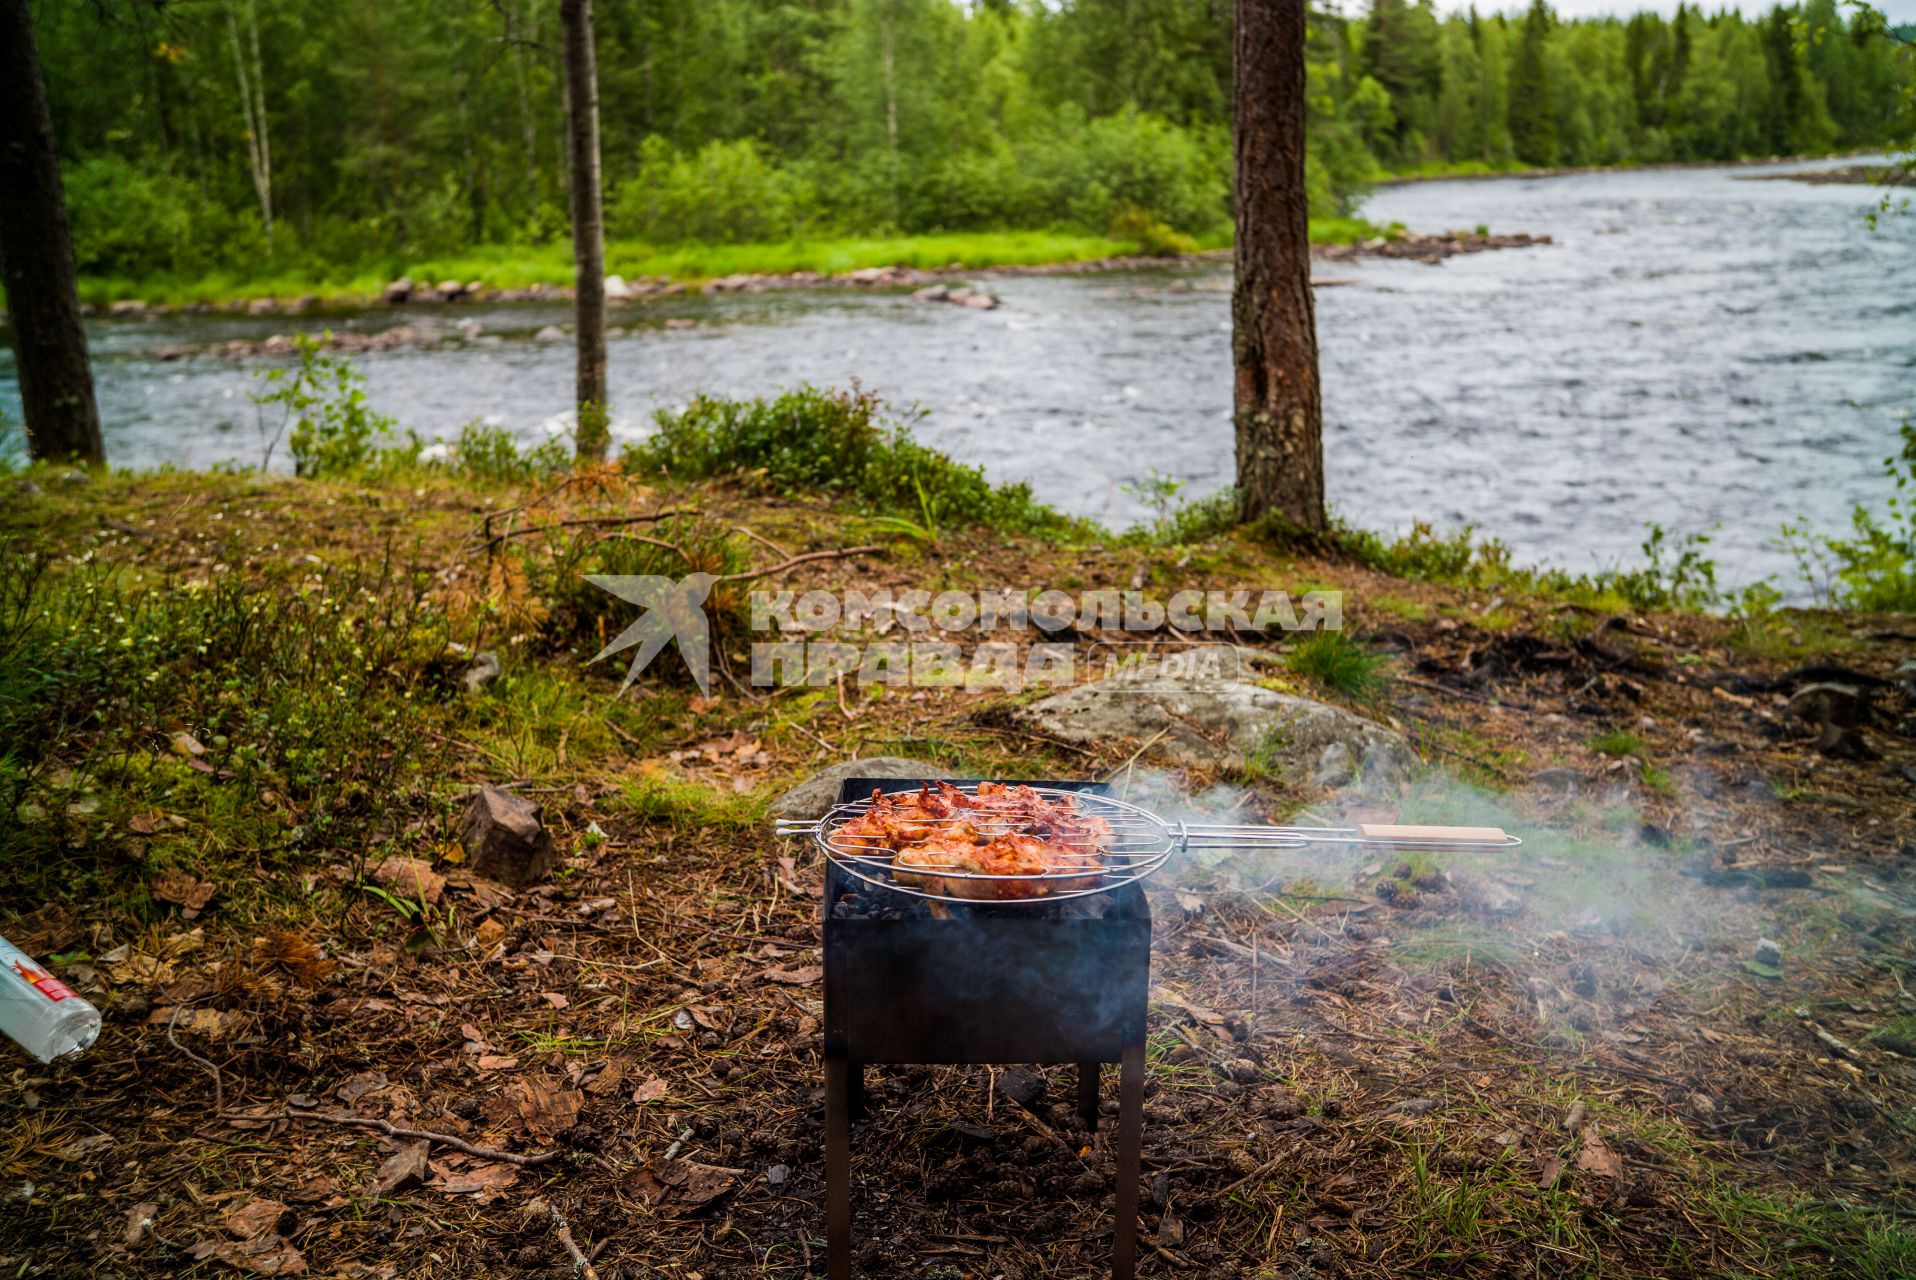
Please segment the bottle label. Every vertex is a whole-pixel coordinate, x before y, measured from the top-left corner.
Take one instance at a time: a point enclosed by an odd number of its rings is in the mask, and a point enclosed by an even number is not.
[[[75,994],[63,982],[31,962],[23,959],[14,959],[13,967],[18,976],[37,992],[51,1002],[57,1002],[71,997]]]

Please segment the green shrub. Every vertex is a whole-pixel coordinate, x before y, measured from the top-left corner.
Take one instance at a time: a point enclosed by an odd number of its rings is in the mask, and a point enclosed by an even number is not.
[[[771,400],[738,401],[699,397],[679,412],[660,411],[655,434],[625,450],[626,466],[636,473],[694,480],[720,475],[757,474],[782,493],[831,495],[877,515],[921,519],[933,527],[939,519],[1023,531],[1058,530],[1081,527],[1036,501],[1025,484],[992,486],[979,468],[959,463],[913,440],[906,422],[888,418],[884,404],[871,392],[826,390],[805,386]]]
[[[1908,496],[1916,477],[1916,421],[1901,424],[1901,451],[1884,459],[1883,467],[1894,488],[1883,517],[1858,504],[1852,515],[1852,537],[1815,537],[1789,525],[1784,528],[1785,541],[1795,553],[1805,579],[1833,604],[1864,610],[1884,612],[1916,612],[1916,501]]]
[[[261,433],[264,440],[262,466],[267,465],[279,438],[291,427],[287,440],[297,475],[310,478],[348,474],[362,470],[375,458],[375,440],[392,432],[392,419],[372,412],[366,402],[363,377],[348,358],[325,355],[324,349],[331,336],[330,330],[320,337],[302,333],[293,337],[296,360],[292,366],[275,367],[257,375],[264,388],[250,397],[261,409],[277,405],[281,418],[269,437],[266,416],[261,416]]]
[[[452,447],[452,466],[460,475],[486,483],[514,483],[556,474],[570,467],[573,455],[562,438],[553,438],[523,450],[512,434],[504,428],[473,421],[464,426]]]
[[[1120,208],[1114,215],[1108,234],[1111,239],[1135,243],[1139,254],[1155,257],[1175,257],[1197,253],[1198,246],[1196,238],[1176,231],[1143,209],[1128,205]]]
[[[683,153],[663,138],[651,136],[641,146],[637,173],[619,184],[607,210],[607,227],[613,234],[658,243],[735,243],[783,239],[795,233],[799,210],[811,203],[804,182],[771,161],[752,140],[711,141],[694,153]]]

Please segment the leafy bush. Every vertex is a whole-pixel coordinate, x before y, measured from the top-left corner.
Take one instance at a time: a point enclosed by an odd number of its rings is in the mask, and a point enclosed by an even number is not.
[[[1833,603],[1857,609],[1885,612],[1916,612],[1916,501],[1908,496],[1916,478],[1916,422],[1905,422],[1901,428],[1901,450],[1885,459],[1883,466],[1895,489],[1880,517],[1859,504],[1852,514],[1851,538],[1813,537],[1790,525],[1784,528],[1785,541],[1794,551],[1806,579]]]
[[[1139,254],[1156,257],[1174,257],[1196,253],[1198,246],[1195,238],[1174,230],[1148,212],[1135,206],[1123,206],[1114,216],[1108,233],[1111,239],[1136,243]]]
[[[466,424],[452,448],[452,464],[459,474],[479,481],[493,483],[512,483],[554,474],[567,468],[571,461],[571,453],[562,439],[554,438],[522,451],[513,434],[503,428],[476,421]]]
[[[626,449],[628,470],[692,480],[728,474],[757,473],[785,493],[836,495],[877,514],[934,520],[943,517],[963,523],[1029,531],[1070,528],[1073,523],[1035,500],[1026,484],[992,486],[979,468],[959,463],[913,440],[906,423],[887,419],[885,406],[875,394],[861,390],[822,390],[806,385],[772,400],[733,401],[700,396],[680,412],[660,411],[656,434]]]
[[[374,457],[376,438],[391,434],[393,420],[368,409],[364,391],[364,379],[348,358],[325,355],[325,346],[331,336],[330,331],[318,338],[306,333],[294,336],[296,363],[270,369],[258,375],[265,389],[251,395],[255,405],[280,407],[281,419],[268,438],[265,415],[260,419],[263,442],[262,466],[267,465],[280,437],[291,427],[288,443],[298,476],[312,478],[349,474],[363,469]]]
[[[658,243],[696,242],[733,243],[781,239],[792,235],[798,222],[797,210],[809,203],[809,192],[797,177],[774,164],[752,140],[712,141],[689,155],[662,138],[652,135],[640,147],[638,172],[619,185],[607,211],[607,228],[616,234]]]

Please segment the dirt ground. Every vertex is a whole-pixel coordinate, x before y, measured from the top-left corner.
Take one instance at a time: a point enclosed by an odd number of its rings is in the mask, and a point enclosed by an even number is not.
[[[1916,647],[1905,620],[1791,612],[1762,627],[1701,616],[1625,614],[1392,579],[1350,562],[1254,549],[1060,548],[982,533],[793,569],[789,586],[1005,580],[1119,586],[1176,574],[1198,586],[1337,583],[1358,634],[1389,656],[1387,685],[1361,708],[1402,728],[1427,766],[1405,794],[1366,801],[1364,817],[1498,823],[1527,837],[1510,855],[1184,858],[1150,883],[1154,928],[1141,1231],[1146,1276],[1901,1276],[1916,1268],[1916,785],[1915,701],[1895,681]],[[1095,778],[1175,788],[1194,812],[1312,822],[1348,812],[1337,795],[1252,770],[1172,771],[1133,741],[1067,748],[1009,727],[1004,694],[692,691],[648,678],[607,713],[620,673],[524,651],[492,687],[448,706],[377,852],[419,859],[424,874],[382,894],[361,850],[275,855],[163,804],[111,821],[75,809],[84,858],[111,859],[140,890],[105,902],[63,899],[16,868],[0,928],[107,1011],[98,1045],[53,1067],[0,1057],[0,1275],[201,1275],[734,1277],[823,1269],[820,855],[773,839],[764,807],[785,785],[852,755],[913,754],[974,776]],[[1022,1106],[997,1067],[872,1068],[872,1110],[853,1132],[856,1264],[866,1276],[1070,1277],[1098,1275],[1110,1248],[1111,1125],[1086,1133],[1062,1067]],[[251,546],[283,540],[325,560],[403,528],[443,565],[484,515],[466,495],[424,490],[325,503],[247,481],[149,479],[64,498],[42,528],[63,547],[179,573],[218,560],[216,513],[247,506]],[[556,874],[517,892],[471,875],[452,836],[458,797],[488,783],[538,801],[564,859]],[[793,553],[855,540],[819,507],[706,492],[705,511]],[[1861,680],[1875,707],[1824,751],[1786,704],[1806,684]],[[198,863],[153,861],[192,834]]]

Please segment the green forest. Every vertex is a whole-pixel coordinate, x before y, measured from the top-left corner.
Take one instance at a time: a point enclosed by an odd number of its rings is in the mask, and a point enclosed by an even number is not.
[[[603,0],[596,8],[608,236],[615,245],[659,248],[938,235],[1026,231],[1177,245],[1229,240],[1231,0]],[[91,282],[367,278],[487,250],[498,264],[567,240],[557,0],[346,0],[298,3],[47,0],[36,14],[81,274]],[[1372,0],[1366,10],[1312,15],[1310,191],[1314,216],[1350,216],[1371,184],[1387,174],[1715,160],[1875,146],[1908,132],[1909,88],[1890,41],[1869,36],[1827,0],[1750,17],[1680,8],[1674,17],[1561,21],[1540,2],[1526,14],[1440,16],[1429,3]]]

